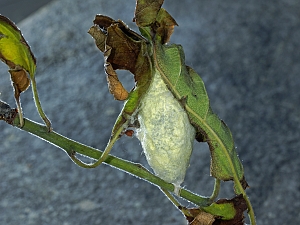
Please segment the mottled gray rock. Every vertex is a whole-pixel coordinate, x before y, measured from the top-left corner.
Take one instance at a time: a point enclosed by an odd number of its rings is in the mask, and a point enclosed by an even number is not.
[[[170,1],[166,0],[164,7],[174,16],[180,26],[176,30],[170,41],[182,44],[185,50],[187,64],[191,65],[204,79],[213,108],[231,129],[236,142],[237,150],[244,165],[246,178],[251,187],[248,191],[256,213],[258,224],[300,224],[299,214],[300,184],[299,178],[300,168],[299,148],[300,124],[299,92],[300,82],[299,74],[300,68],[300,2],[296,0],[264,2],[258,0],[250,1],[222,1]],[[26,133],[1,122],[0,127],[0,175],[0,224],[73,224],[184,224],[183,217],[156,187],[105,165],[89,170],[80,168],[73,164],[64,152]],[[38,61],[37,79],[40,96],[44,109],[51,120],[56,131],[76,140],[100,149],[105,147],[114,121],[123,104],[116,102],[108,92],[103,67],[103,58],[101,53],[97,50],[91,37],[87,33],[95,14],[99,13],[124,20],[131,28],[136,29],[132,20],[135,1],[97,0],[82,1],[76,0],[63,0],[54,2],[18,24],[36,56]],[[197,144],[184,185],[189,189],[204,195],[209,195],[212,187],[212,180],[209,176],[209,152],[205,144]],[[139,142],[134,138],[122,137],[115,146],[113,153],[121,157],[146,164]],[[0,98],[13,106],[14,102],[5,64],[0,64]],[[23,109],[26,117],[34,120],[41,121],[37,115],[30,90],[21,95]],[[123,75],[122,79],[129,87],[133,84],[132,77]],[[231,197],[231,185],[226,185],[222,196]]]

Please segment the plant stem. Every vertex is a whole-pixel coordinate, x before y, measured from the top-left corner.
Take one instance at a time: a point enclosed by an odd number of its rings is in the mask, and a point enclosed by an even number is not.
[[[59,134],[54,131],[50,132],[46,126],[37,123],[28,119],[24,118],[24,126],[19,128],[19,118],[17,115],[14,120],[12,125],[17,127],[22,130],[26,131],[46,141],[55,146],[60,148],[66,152],[70,156],[74,155],[75,152],[90,158],[97,159],[102,155],[102,151],[82,144],[63,136]],[[169,191],[174,192],[174,185],[166,182],[153,174],[145,168],[140,164],[121,159],[109,154],[104,163],[108,164],[113,167],[117,168],[151,183],[165,190]],[[180,197],[181,197],[201,207],[208,206],[209,204],[209,197],[200,196],[189,191],[185,189],[180,189]]]
[[[39,98],[38,94],[37,87],[34,75],[31,75],[31,80],[33,96],[36,107],[40,116],[43,120],[48,129],[48,131],[51,131],[52,127],[51,129],[51,123],[49,119],[47,117],[42,108]]]
[[[162,188],[160,188],[161,190],[166,196],[173,204],[177,209],[181,211],[183,215],[189,217],[193,217],[193,216],[187,208],[181,206],[181,205],[172,194],[168,191]]]
[[[213,192],[211,196],[210,195],[210,199],[211,203],[216,199],[219,193],[220,189],[220,179],[215,178],[215,182]]]

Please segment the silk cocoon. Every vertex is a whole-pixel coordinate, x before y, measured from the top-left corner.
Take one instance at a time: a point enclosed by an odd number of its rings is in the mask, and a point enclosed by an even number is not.
[[[148,162],[156,175],[166,181],[175,184],[175,186],[179,188],[184,179],[189,162],[193,147],[193,141],[195,137],[195,129],[190,123],[187,114],[183,108],[168,89],[161,77],[161,76],[157,70],[148,91],[143,98],[141,105],[138,112],[138,119],[141,127],[137,131],[137,136],[141,143]]]

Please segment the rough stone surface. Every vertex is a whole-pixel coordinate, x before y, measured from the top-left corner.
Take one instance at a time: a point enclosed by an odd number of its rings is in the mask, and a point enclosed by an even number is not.
[[[228,124],[232,131],[239,155],[243,163],[247,180],[251,187],[248,192],[256,212],[257,224],[299,224],[300,198],[300,166],[299,149],[300,123],[299,92],[300,82],[299,74],[300,68],[300,1],[294,0],[265,2],[257,0],[249,1],[218,1],[166,0],[164,7],[174,16],[179,25],[170,41],[182,44],[185,50],[187,64],[192,66],[204,79],[214,111]],[[82,169],[73,164],[65,153],[45,142],[0,122],[0,135],[0,220],[1,224],[67,224],[184,224],[183,217],[156,187],[105,165],[92,170]],[[116,117],[122,106],[108,92],[103,67],[103,56],[95,47],[92,39],[87,33],[95,14],[100,13],[124,20],[130,27],[136,29],[132,21],[135,1],[99,0],[80,1],[76,0],[62,0],[54,2],[22,22],[18,24],[36,56],[38,61],[37,80],[42,104],[56,131],[76,140],[100,149],[104,149]],[[191,190],[204,195],[209,195],[212,187],[212,180],[209,176],[209,152],[205,144],[197,144],[184,185]],[[139,143],[135,138],[122,137],[115,146],[113,154],[138,162],[146,163]],[[0,98],[13,106],[14,102],[6,66],[0,63]],[[30,90],[21,95],[23,109],[26,117],[39,121]],[[129,88],[133,83],[131,76],[124,74],[122,78]],[[231,196],[231,184],[226,184],[222,196]]]

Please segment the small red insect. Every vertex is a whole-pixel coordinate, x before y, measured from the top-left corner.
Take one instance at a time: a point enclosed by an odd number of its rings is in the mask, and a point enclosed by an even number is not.
[[[127,130],[124,132],[127,136],[132,137],[134,133],[134,131],[129,129],[130,130]]]

